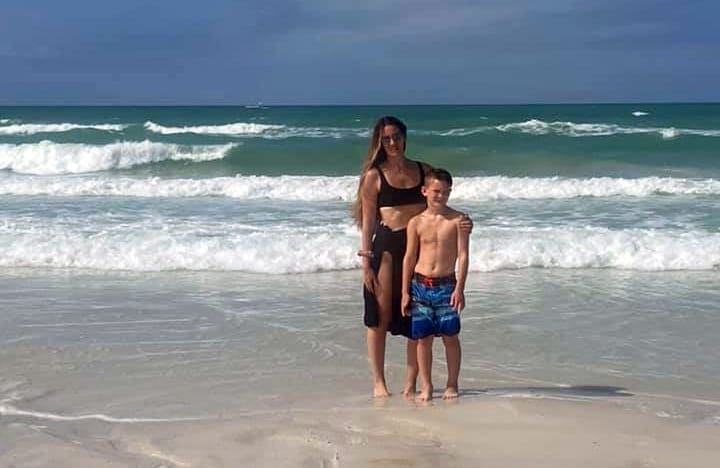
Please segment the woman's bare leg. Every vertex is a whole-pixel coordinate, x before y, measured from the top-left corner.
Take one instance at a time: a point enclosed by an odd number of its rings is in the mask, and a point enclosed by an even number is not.
[[[384,370],[385,364],[385,359],[386,337],[390,322],[391,316],[392,272],[392,259],[389,253],[384,253],[381,262],[377,276],[378,280],[378,286],[376,287],[375,294],[378,304],[379,322],[377,327],[368,327],[367,332],[367,339],[368,355],[371,371],[373,375],[373,397],[389,397],[390,393],[387,387]]]

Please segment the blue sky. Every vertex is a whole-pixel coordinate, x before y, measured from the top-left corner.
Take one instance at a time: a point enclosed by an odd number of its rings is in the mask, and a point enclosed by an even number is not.
[[[503,1],[437,0],[281,0],[199,1],[3,0],[0,10],[0,104],[246,104],[261,101],[267,104],[399,104],[675,101],[720,101],[720,1],[584,0],[507,0]]]

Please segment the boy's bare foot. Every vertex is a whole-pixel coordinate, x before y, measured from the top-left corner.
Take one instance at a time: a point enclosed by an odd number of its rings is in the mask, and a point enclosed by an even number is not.
[[[428,387],[430,388],[423,388],[421,392],[415,397],[415,401],[422,402],[426,402],[432,400],[433,387]]]
[[[385,398],[390,396],[391,395],[386,386],[384,383],[379,383],[374,385],[373,396],[375,398]]]
[[[457,399],[459,396],[458,388],[454,387],[448,386],[442,397],[443,400],[448,400]]]

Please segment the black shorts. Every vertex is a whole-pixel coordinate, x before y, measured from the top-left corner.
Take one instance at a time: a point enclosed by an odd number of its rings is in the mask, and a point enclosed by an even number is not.
[[[411,338],[411,318],[402,316],[401,309],[402,291],[402,279],[403,259],[405,254],[407,241],[407,229],[393,231],[385,225],[380,224],[376,230],[373,240],[372,247],[373,257],[371,261],[371,267],[377,273],[380,265],[383,253],[388,252],[392,258],[392,311],[389,331],[394,335],[401,335]],[[364,316],[364,324],[369,327],[376,327],[379,323],[378,303],[375,295],[363,286],[363,291],[365,307]]]

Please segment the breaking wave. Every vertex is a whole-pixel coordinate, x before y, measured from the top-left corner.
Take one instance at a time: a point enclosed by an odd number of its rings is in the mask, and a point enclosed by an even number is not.
[[[118,132],[125,130],[130,125],[122,124],[84,124],[60,123],[58,124],[22,124],[0,125],[0,135],[31,135],[41,133],[54,133],[67,132],[75,130],[92,130]],[[5,124],[10,121],[4,118],[0,123]]]
[[[312,201],[351,201],[355,198],[358,180],[356,176],[242,176],[201,179],[171,179],[98,176],[51,177],[15,176],[0,177],[0,195],[30,195],[75,196],[81,195],[147,197],[227,197],[231,198]],[[720,180],[653,177],[630,179],[604,177],[583,179],[561,178],[519,178],[494,176],[490,177],[456,177],[453,189],[452,200],[480,201],[506,199],[564,199],[580,197],[644,197],[658,195],[720,195]],[[74,159],[70,156],[26,168],[34,174],[55,174],[69,172],[85,172],[116,167],[120,164],[142,164],[152,158],[162,160],[167,158],[197,160],[221,158],[231,147],[212,147],[187,153],[162,147],[158,150],[135,151],[125,155],[125,162],[104,156],[92,157],[86,167],[71,166],[65,159]],[[0,148],[0,168],[4,165]]]
[[[354,269],[360,267],[355,253],[359,240],[357,229],[349,224],[324,224],[316,226],[251,226],[228,222],[198,224],[196,219],[172,220],[155,219],[111,225],[26,224],[0,222],[0,237],[3,243],[0,261],[2,267],[78,268],[88,269],[144,271],[188,270],[239,271],[276,274]],[[517,226],[510,228],[492,227],[475,229],[471,235],[470,271],[492,271],[533,267],[548,268],[610,268],[648,271],[717,269],[720,262],[720,234],[697,231],[663,231],[651,229],[631,229],[613,230],[595,227],[559,227],[537,228]]]
[[[492,126],[483,126],[464,128],[455,128],[450,130],[429,132],[436,135],[450,137],[467,136],[498,131],[504,133],[520,133],[534,135],[558,135],[572,137],[593,137],[619,135],[644,134],[657,134],[666,139],[671,139],[683,135],[687,135],[711,137],[720,137],[720,130],[712,129],[694,129],[667,127],[631,127],[614,124],[598,123],[580,123],[556,121],[551,123],[535,119],[526,121]]]
[[[145,129],[151,132],[165,135],[174,134],[184,134],[217,135],[239,137],[257,137],[269,139],[282,139],[295,137],[318,138],[364,137],[368,135],[368,130],[363,128],[317,127],[295,127],[283,125],[250,123],[242,122],[218,125],[185,126],[181,127],[164,126],[148,120],[144,125]]]
[[[565,122],[547,122],[535,119],[523,122],[500,125],[494,128],[502,132],[517,132],[538,135],[554,134],[573,137],[608,136],[622,134],[658,134],[665,138],[673,138],[680,135],[692,135],[699,136],[720,137],[720,130],[678,129],[671,127],[627,127],[614,124],[581,123]]]
[[[235,146],[234,144],[218,145],[190,146],[146,141],[136,142],[121,142],[104,145],[95,145],[64,143],[55,143],[48,140],[43,142],[14,145],[0,143],[0,170],[7,170],[17,173],[43,175],[82,173],[128,168],[139,165],[171,160],[205,161],[221,159]]]

